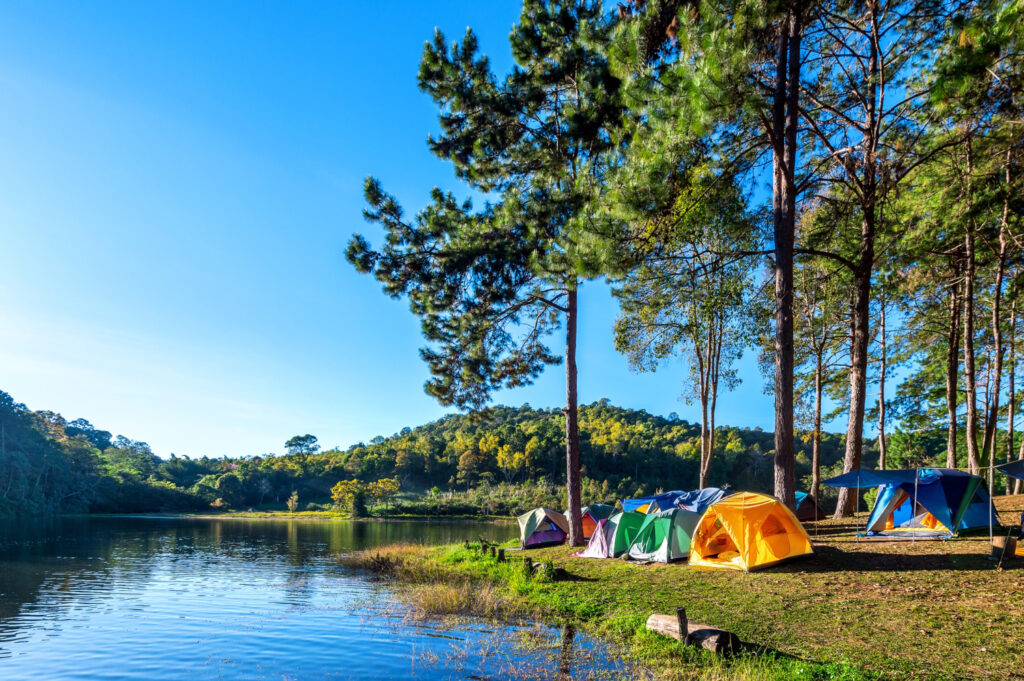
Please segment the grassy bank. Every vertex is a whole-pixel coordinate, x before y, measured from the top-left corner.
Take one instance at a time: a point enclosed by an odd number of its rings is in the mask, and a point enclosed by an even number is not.
[[[462,547],[395,546],[374,554],[347,557],[347,563],[385,574],[406,587],[399,590],[415,612],[433,616],[478,614],[499,618],[536,617],[577,622],[618,644],[664,679],[995,679],[1024,678],[1024,645],[1019,623],[1024,620],[1024,559],[1008,562],[999,570],[989,558],[988,536],[945,541],[897,542],[856,541],[854,521],[826,521],[808,526],[817,554],[813,559],[757,573],[690,568],[684,564],[635,566],[620,560],[575,559],[567,546],[529,551],[533,560],[550,561],[569,572],[569,580],[553,582],[525,575],[518,552],[505,564]],[[644,631],[643,623],[651,612],[673,613],[676,606],[685,606],[691,619],[731,630],[766,653],[725,662]],[[1024,497],[997,501],[1004,522],[1013,523],[1024,504]]]

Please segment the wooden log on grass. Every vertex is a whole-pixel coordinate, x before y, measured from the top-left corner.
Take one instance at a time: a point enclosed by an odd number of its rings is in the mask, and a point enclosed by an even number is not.
[[[685,616],[685,610],[680,608],[677,614],[651,614],[646,623],[647,629],[676,639],[690,645],[697,645],[717,654],[733,653],[739,650],[741,644],[737,636],[733,633],[688,620]],[[687,631],[681,637],[680,632],[680,621],[686,624]]]

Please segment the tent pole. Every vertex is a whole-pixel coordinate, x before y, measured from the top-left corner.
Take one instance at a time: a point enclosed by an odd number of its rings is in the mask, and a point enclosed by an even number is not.
[[[859,527],[859,519],[856,518],[859,514],[860,483],[860,473],[858,470],[857,481],[856,508],[855,509],[855,531],[856,539],[859,543],[860,536]]]

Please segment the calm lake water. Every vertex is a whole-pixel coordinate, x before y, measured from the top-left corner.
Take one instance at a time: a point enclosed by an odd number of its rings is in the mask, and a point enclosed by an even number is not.
[[[496,627],[479,622],[454,626],[411,621],[395,606],[387,587],[336,565],[337,554],[399,541],[442,543],[482,537],[499,541],[515,536],[515,526],[466,522],[385,522],[169,519],[149,518],[64,518],[45,521],[0,524],[0,679],[146,679],[485,679],[570,678],[617,678],[618,663],[586,636],[546,626]]]

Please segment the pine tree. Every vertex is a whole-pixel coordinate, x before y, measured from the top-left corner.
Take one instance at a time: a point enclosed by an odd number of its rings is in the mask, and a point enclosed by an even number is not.
[[[555,2],[527,0],[509,39],[516,65],[503,80],[491,73],[487,58],[479,54],[476,37],[469,29],[460,44],[448,45],[439,30],[425,49],[419,73],[419,85],[439,105],[441,134],[428,142],[436,156],[451,161],[460,180],[496,199],[479,210],[435,189],[431,205],[409,222],[394,198],[386,194],[375,179],[366,181],[367,218],[385,228],[386,242],[377,252],[363,236],[354,237],[347,255],[360,271],[374,273],[390,296],[407,296],[430,345],[421,352],[433,375],[426,389],[442,403],[472,409],[483,408],[494,390],[526,384],[548,365],[560,361],[544,344],[547,335],[565,323],[567,507],[570,511],[570,542],[581,545],[579,440],[578,435],[576,346],[579,284],[601,272],[601,254],[592,237],[607,153],[615,147],[610,132],[620,115],[618,84],[604,56],[611,26],[597,1]]]

